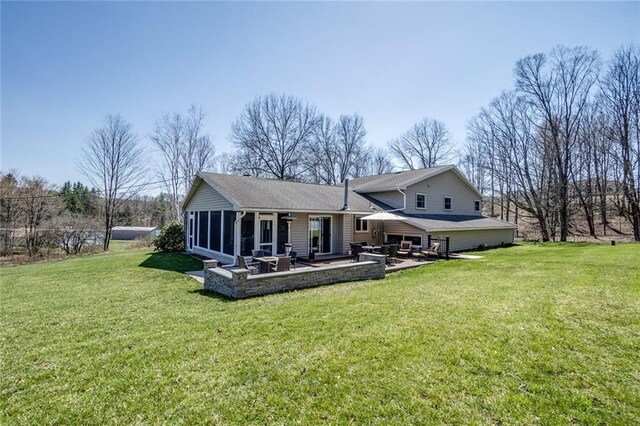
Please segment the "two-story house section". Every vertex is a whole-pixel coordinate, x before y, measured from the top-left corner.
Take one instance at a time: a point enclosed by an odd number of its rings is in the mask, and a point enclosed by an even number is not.
[[[482,196],[477,190],[455,166],[445,166],[399,172],[355,179],[350,182],[351,188],[357,193],[367,197],[377,204],[382,204],[386,211],[391,211],[407,219],[403,221],[396,221],[384,224],[385,239],[390,241],[411,240],[424,246],[427,235],[439,238],[450,237],[450,250],[455,251],[477,248],[481,244],[488,246],[496,246],[513,243],[516,225],[482,215]]]

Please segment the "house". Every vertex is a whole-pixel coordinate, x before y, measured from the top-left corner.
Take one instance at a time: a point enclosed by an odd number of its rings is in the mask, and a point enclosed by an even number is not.
[[[285,254],[289,243],[301,258],[328,255],[348,255],[351,241],[376,243],[410,240],[417,245],[426,245],[429,237],[449,237],[451,252],[476,248],[481,244],[496,246],[513,242],[515,225],[483,216],[481,195],[455,166],[443,166],[352,179],[341,185],[321,185],[242,176],[199,172],[183,204],[185,227],[185,244],[188,251],[227,263],[233,263],[237,254],[250,256],[253,249],[260,249],[277,254]],[[392,211],[405,219],[400,221],[371,222],[360,218],[380,211]]]

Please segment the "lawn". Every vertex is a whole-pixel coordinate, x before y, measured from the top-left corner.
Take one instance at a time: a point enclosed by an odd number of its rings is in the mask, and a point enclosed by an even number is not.
[[[640,424],[640,245],[537,244],[487,251],[480,260],[449,261],[392,274],[383,280],[343,284],[232,302],[200,292],[200,285],[179,271],[200,268],[200,262],[186,256],[149,254],[149,249],[137,249],[55,262],[1,269],[1,327],[2,349],[0,409],[1,424],[203,424],[327,423],[402,424],[568,424]]]

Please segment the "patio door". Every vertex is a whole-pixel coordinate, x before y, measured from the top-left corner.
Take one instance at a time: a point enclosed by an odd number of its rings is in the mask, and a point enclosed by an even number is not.
[[[318,216],[316,217],[309,217],[309,253],[327,254],[331,253],[331,216]]]
[[[257,236],[256,241],[256,248],[265,252],[265,254],[271,255],[276,253],[275,221],[275,216],[271,214],[267,215],[259,214],[256,223],[257,228],[256,233]]]

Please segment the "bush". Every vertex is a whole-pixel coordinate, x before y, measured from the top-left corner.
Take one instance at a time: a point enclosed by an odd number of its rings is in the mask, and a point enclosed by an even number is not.
[[[157,236],[153,242],[156,252],[180,252],[184,251],[184,230],[182,224],[175,222],[167,225],[162,229],[161,233]]]
[[[485,243],[480,243],[478,247],[478,251],[482,251],[487,250],[488,247],[487,246]]]

